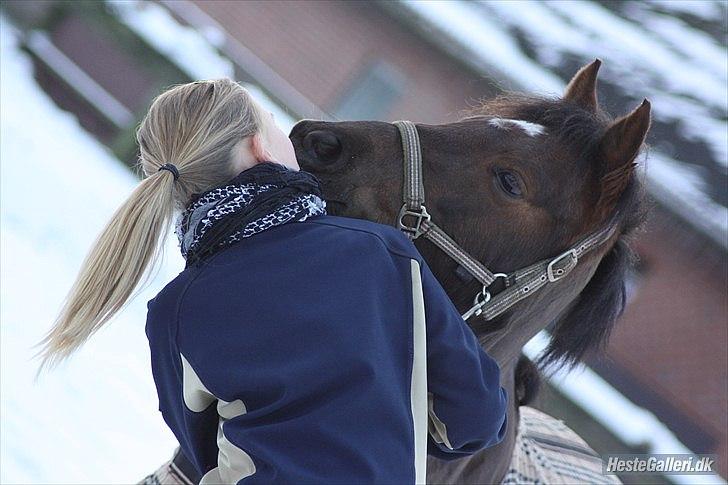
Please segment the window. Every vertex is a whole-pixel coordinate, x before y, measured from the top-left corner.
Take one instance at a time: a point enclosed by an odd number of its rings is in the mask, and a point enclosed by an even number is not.
[[[345,93],[338,105],[334,110],[334,114],[340,119],[355,120],[379,120],[384,119],[389,115],[391,108],[401,97],[404,92],[406,81],[404,74],[391,64],[379,61],[365,69],[362,74],[355,79]]]

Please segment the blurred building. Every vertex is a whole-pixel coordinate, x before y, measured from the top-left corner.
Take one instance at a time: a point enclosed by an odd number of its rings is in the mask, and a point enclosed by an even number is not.
[[[62,107],[77,114],[85,127],[131,164],[134,158],[133,129],[152,97],[165,86],[195,77],[181,59],[143,36],[145,15],[157,15],[160,5],[180,23],[194,27],[220,55],[231,61],[235,78],[254,82],[296,118],[411,120],[428,123],[452,122],[481,98],[493,96],[503,89],[529,89],[530,79],[540,76],[559,87],[582,65],[598,56],[604,59],[600,88],[601,101],[614,116],[628,112],[645,96],[652,99],[656,111],[649,141],[655,162],[648,161],[648,186],[655,205],[648,225],[635,243],[641,258],[640,270],[630,279],[628,308],[613,336],[605,358],[592,358],[587,364],[634,403],[651,411],[694,453],[719,453],[721,474],[728,473],[728,276],[726,218],[726,160],[719,144],[725,142],[725,114],[704,95],[691,97],[668,79],[670,62],[650,69],[641,49],[663,48],[676,59],[683,59],[679,36],[690,37],[694,46],[707,46],[725,53],[726,6],[715,2],[718,16],[707,7],[683,11],[662,3],[637,5],[582,2],[588,10],[571,3],[570,12],[546,11],[535,25],[525,10],[507,12],[495,4],[469,5],[451,1],[448,14],[400,2],[303,2],[163,1],[149,5],[5,0],[2,7],[27,30],[26,47],[37,62],[37,79]],[[623,443],[554,391],[546,391],[539,405],[563,419],[601,453],[641,449],[639,445]],[[645,46],[634,45],[632,50],[604,49],[597,30],[589,31],[591,45],[576,49],[550,31],[568,35],[567,26],[579,30],[578,15],[591,16],[600,26],[613,24],[615,36],[643,35]],[[703,82],[707,90],[716,78],[725,92],[725,80],[716,75]],[[680,116],[690,116],[700,127],[683,126]],[[672,114],[668,103],[677,103]]]

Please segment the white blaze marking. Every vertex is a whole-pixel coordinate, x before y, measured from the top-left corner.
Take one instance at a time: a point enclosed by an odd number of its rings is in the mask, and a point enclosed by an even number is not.
[[[513,126],[519,127],[521,129],[526,132],[526,134],[532,137],[542,134],[546,131],[546,128],[542,125],[521,120],[498,118],[493,118],[489,120],[489,125],[502,129],[508,129]]]

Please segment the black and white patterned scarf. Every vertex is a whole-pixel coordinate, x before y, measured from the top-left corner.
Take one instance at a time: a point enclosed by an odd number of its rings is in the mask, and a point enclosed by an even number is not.
[[[243,171],[227,182],[202,193],[194,194],[192,200],[175,222],[175,232],[178,238],[181,252],[186,261],[188,267],[208,257],[235,242],[272,227],[294,221],[303,221],[312,216],[326,214],[326,204],[322,197],[320,183],[315,176],[303,170],[295,171],[279,163],[263,162]]]

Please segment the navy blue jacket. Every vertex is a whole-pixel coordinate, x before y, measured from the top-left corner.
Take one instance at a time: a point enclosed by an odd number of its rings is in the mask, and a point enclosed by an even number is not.
[[[221,251],[200,266],[184,270],[148,302],[147,333],[161,413],[187,456],[203,477],[200,483],[423,483],[427,453],[443,459],[459,458],[500,442],[505,434],[507,397],[499,382],[499,369],[495,361],[487,355],[410,240],[395,228],[367,221],[326,215],[277,226],[242,240]]]

